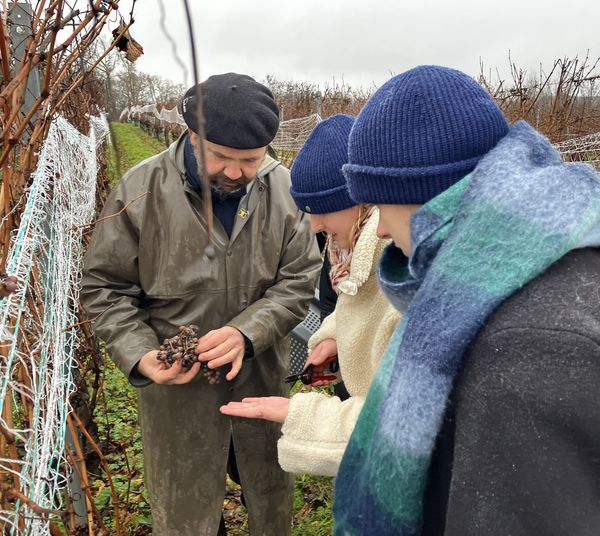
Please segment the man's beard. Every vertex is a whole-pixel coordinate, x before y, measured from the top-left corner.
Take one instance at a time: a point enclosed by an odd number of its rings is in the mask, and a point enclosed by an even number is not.
[[[243,174],[240,178],[234,181],[228,178],[223,172],[209,175],[208,178],[210,184],[211,190],[220,200],[224,200],[231,195],[246,187],[251,182],[257,177],[248,177]],[[196,162],[201,162],[201,156],[197,148],[193,146]],[[201,176],[201,169],[198,169],[198,176]]]
[[[209,181],[213,192],[220,194],[232,194],[242,189],[250,183],[256,177],[247,177],[243,174],[239,179],[233,180],[229,179],[225,174],[221,173],[209,175]]]

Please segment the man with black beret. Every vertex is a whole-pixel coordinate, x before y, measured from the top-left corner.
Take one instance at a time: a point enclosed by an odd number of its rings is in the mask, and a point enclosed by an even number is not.
[[[220,414],[219,406],[249,396],[287,396],[283,378],[287,374],[289,357],[286,335],[304,318],[320,268],[320,256],[308,221],[289,197],[290,174],[267,150],[279,127],[279,110],[269,89],[248,76],[232,73],[212,76],[185,94],[181,109],[189,130],[164,152],[145,161],[126,173],[111,193],[96,228],[86,256],[81,300],[114,361],[138,391],[146,476],[152,507],[154,536],[189,536],[225,534],[222,513],[226,468],[236,465],[249,515],[250,535],[290,535],[294,477],[282,471],[277,462],[277,442],[281,429],[275,423],[240,420]],[[170,367],[156,357],[162,341],[177,334],[180,325],[199,325],[201,335],[195,350],[207,367],[221,371],[220,383],[209,384],[197,363],[187,370],[177,362]],[[214,260],[203,255],[209,240],[202,202],[210,194],[214,210]],[[198,164],[203,151],[211,191],[203,191]],[[200,97],[204,114],[204,138],[197,111]]]

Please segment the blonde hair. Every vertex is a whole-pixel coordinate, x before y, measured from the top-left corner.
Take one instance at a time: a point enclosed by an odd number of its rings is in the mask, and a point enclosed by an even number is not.
[[[371,215],[373,211],[374,205],[372,204],[359,204],[359,214],[351,229],[349,236],[349,242],[350,246],[349,251],[351,254],[353,250],[359,235],[366,221]]]
[[[358,204],[359,214],[352,226],[349,236],[349,248],[345,257],[338,257],[339,253],[335,251],[332,245],[332,240],[330,235],[328,235],[325,248],[330,260],[332,267],[332,271],[348,271],[351,263],[353,249],[366,222],[373,212],[375,205],[371,204]]]
[[[350,261],[354,247],[362,229],[369,218],[373,212],[375,205],[367,204],[358,204],[358,216],[352,225],[348,239],[350,246],[348,249],[348,257],[344,264],[350,265]],[[325,245],[325,250],[330,253],[332,246],[331,235],[328,235]]]

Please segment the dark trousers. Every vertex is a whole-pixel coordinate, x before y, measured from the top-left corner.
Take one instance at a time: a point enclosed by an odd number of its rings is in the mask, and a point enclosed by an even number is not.
[[[237,466],[233,444],[232,440],[230,444],[228,456],[227,472],[232,481],[241,486],[241,480]],[[223,515],[221,517],[220,524],[217,536],[227,536],[227,532]],[[241,501],[244,506],[246,506],[245,499],[243,493],[243,489],[242,487]]]

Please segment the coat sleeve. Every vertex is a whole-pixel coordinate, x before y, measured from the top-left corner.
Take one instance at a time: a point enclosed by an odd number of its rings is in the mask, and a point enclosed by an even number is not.
[[[282,427],[282,435],[278,443],[278,456],[280,466],[287,472],[329,476],[336,476],[344,452],[365,400],[363,396],[355,396],[343,401],[338,398],[315,392],[299,393],[291,397],[288,415]]]
[[[458,536],[510,534],[520,536],[531,534],[585,536],[596,534],[600,525],[600,402],[597,389],[600,384],[600,348],[596,342],[586,336],[565,330],[530,328],[507,328],[479,338],[468,358],[464,375],[457,386],[453,465],[446,519],[446,536]]]
[[[299,211],[293,219],[294,223],[286,243],[281,252],[281,258],[274,284],[264,293],[263,297],[250,305],[227,324],[239,330],[251,341],[255,355],[263,352],[277,340],[284,338],[292,329],[304,319],[310,301],[314,295],[314,288],[321,266],[321,260],[316,240],[310,229],[308,218]]]
[[[138,266],[138,232],[128,216],[127,210],[122,210],[125,206],[124,181],[122,180],[109,197],[100,217],[107,217],[97,223],[85,257],[82,280],[81,301],[88,317],[94,320],[94,328],[97,335],[105,341],[107,351],[120,369],[133,385],[140,386],[151,382],[138,373],[135,366],[144,354],[158,348],[159,343],[153,330],[147,323],[148,315],[140,305],[143,293],[140,286]]]

